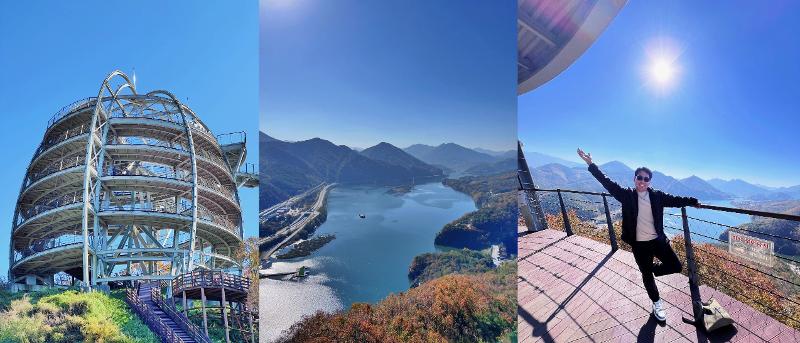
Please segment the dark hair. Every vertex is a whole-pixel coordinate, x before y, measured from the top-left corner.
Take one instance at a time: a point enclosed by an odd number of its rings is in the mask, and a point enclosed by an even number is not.
[[[650,169],[646,167],[640,167],[635,170],[634,176],[637,176],[641,170],[647,173],[652,180],[652,173]]]

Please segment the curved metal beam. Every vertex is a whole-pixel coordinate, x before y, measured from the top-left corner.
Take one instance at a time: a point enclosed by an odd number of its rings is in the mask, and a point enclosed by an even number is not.
[[[107,120],[107,116],[104,106],[103,95],[106,90],[109,90],[111,99],[119,104],[117,97],[119,92],[127,85],[130,90],[136,95],[135,87],[126,75],[121,70],[113,70],[104,80],[98,92],[97,98],[91,120],[89,132],[90,136],[87,142],[83,187],[84,193],[82,214],[83,238],[83,276],[82,280],[84,285],[88,290],[92,288],[89,271],[89,218],[91,175],[91,169],[101,170],[103,165],[93,167],[95,144],[94,135],[97,134],[100,116],[106,117],[102,119]],[[121,77],[124,81],[123,86],[119,87],[116,92],[112,91],[109,85],[111,80],[116,77]],[[101,140],[101,145],[105,145],[105,142]],[[94,195],[99,197],[99,193]]]

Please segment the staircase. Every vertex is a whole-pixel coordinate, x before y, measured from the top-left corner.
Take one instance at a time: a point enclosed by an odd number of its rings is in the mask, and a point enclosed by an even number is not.
[[[185,343],[197,343],[188,332],[187,332],[166,313],[152,298],[152,289],[159,286],[157,283],[142,283],[139,287],[138,292],[138,296],[142,303],[146,305],[158,319],[168,327],[172,331],[173,335]]]

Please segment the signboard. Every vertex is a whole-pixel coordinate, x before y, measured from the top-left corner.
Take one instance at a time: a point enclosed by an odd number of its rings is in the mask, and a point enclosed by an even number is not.
[[[731,231],[729,231],[729,253],[734,255],[769,267],[773,266],[774,260],[774,242],[767,240],[757,238]]]

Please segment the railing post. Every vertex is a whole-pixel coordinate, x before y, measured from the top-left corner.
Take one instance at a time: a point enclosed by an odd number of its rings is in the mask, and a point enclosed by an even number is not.
[[[703,317],[702,302],[699,287],[699,277],[697,273],[697,268],[692,245],[686,209],[684,206],[681,211],[687,261],[687,265],[689,277],[690,293],[692,301],[693,315],[694,315],[695,325],[702,325],[703,321]]]
[[[608,204],[606,195],[604,193],[602,196],[605,212],[607,223],[607,227],[608,229],[610,242],[612,247],[612,251],[618,250],[618,246],[612,220],[611,217]]]
[[[564,226],[567,236],[569,236],[573,235],[573,234],[566,209],[563,200],[560,189],[557,189],[557,192],[561,209]]]

